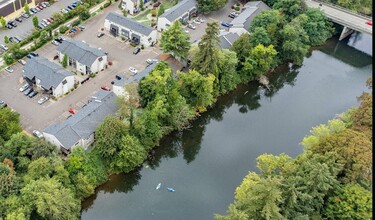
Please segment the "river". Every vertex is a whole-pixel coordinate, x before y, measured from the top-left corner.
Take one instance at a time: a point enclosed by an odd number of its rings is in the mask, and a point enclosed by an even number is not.
[[[197,119],[188,130],[176,132],[165,138],[155,150],[154,159],[145,163],[142,169],[127,174],[113,175],[108,182],[97,188],[96,193],[82,203],[82,219],[91,220],[113,220],[118,219],[141,220],[155,219],[160,220],[200,220],[213,219],[213,213],[225,214],[229,204],[233,202],[235,189],[249,171],[256,171],[256,158],[263,153],[275,154],[286,153],[294,158],[304,150],[300,144],[304,136],[308,135],[311,128],[327,121],[351,107],[359,104],[356,97],[366,90],[365,82],[372,73],[372,36],[358,34],[347,40],[339,42],[336,37],[329,40],[324,46],[314,49],[304,61],[303,66],[296,68],[286,65],[280,67],[270,76],[271,92],[266,92],[255,82],[240,86],[234,91],[220,98],[214,107]],[[166,187],[173,187],[176,192],[169,192]],[[161,182],[160,190],[154,189]]]

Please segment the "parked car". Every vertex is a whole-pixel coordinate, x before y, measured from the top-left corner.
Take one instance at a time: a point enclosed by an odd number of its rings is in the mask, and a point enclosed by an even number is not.
[[[48,25],[51,23],[46,19],[42,19],[42,21],[46,23]]]
[[[40,56],[38,54],[34,52],[30,52],[29,54],[35,57],[36,57]]]
[[[51,23],[53,22],[53,19],[49,18],[46,19],[46,20]]]
[[[35,14],[39,11],[35,8],[30,8],[30,11],[34,13]]]
[[[65,40],[61,37],[60,37],[53,39],[59,43],[61,43]]]
[[[70,5],[66,7],[69,9],[72,10],[75,8]]]
[[[182,30],[186,33],[189,33],[189,30],[185,28],[185,29]]]
[[[12,73],[14,70],[10,67],[6,67],[5,69],[7,72]]]
[[[31,87],[27,89],[22,93],[26,96],[28,96],[32,91],[33,93],[33,91],[32,87]]]
[[[52,44],[56,46],[60,45],[58,44],[60,43],[55,40],[52,40]]]
[[[50,6],[49,2],[44,2],[40,3],[44,6],[50,7],[48,6]]]
[[[61,9],[61,12],[65,14],[66,13],[68,13],[68,9],[67,11],[64,7],[64,9]]]
[[[110,88],[106,86],[101,86],[102,91],[103,90],[110,91]]]
[[[225,27],[230,27],[234,25],[229,23],[223,22],[221,22],[221,25]]]
[[[32,98],[38,94],[38,92],[34,90],[35,91],[33,91],[27,96],[30,98]]]
[[[45,96],[43,97],[38,100],[38,104],[41,105],[50,99],[49,98],[48,96]]]
[[[8,23],[14,27],[17,27],[17,25],[15,21],[13,20],[9,21]]]
[[[35,137],[39,138],[43,138],[43,134],[40,132],[36,130],[32,130],[34,131],[32,132]]]
[[[72,108],[71,107],[68,111],[70,112],[68,113],[75,114],[76,114],[76,111]]]
[[[366,21],[366,24],[370,26],[372,26],[372,21],[368,20],[370,21]]]
[[[18,43],[22,41],[22,39],[20,37],[16,36],[14,38]]]
[[[137,47],[133,50],[133,54],[135,54],[135,55],[139,53],[141,49],[139,48],[141,47]]]
[[[41,11],[42,10],[37,7],[33,8],[38,12],[39,12]]]
[[[6,51],[7,49],[8,51],[8,47],[2,44],[0,44],[0,48]]]
[[[129,71],[134,74],[136,74],[138,72],[137,69],[136,69],[133,67],[129,67]]]
[[[11,24],[7,23],[5,27],[9,29],[12,29],[13,27]]]
[[[78,29],[79,27],[82,32],[85,28],[85,26],[81,25],[79,25],[78,27]]]
[[[7,105],[5,102],[6,101],[0,100],[0,108],[4,108],[8,106]]]
[[[236,12],[231,12],[228,16],[228,17],[233,18],[237,17],[239,14]]]
[[[25,90],[30,88],[30,85],[27,83],[25,83],[19,90],[20,92],[24,92]]]
[[[38,29],[43,29],[44,27],[44,26],[40,24],[36,27],[38,27]]]
[[[190,24],[189,23],[187,27],[191,29],[195,30],[196,28],[194,25]]]
[[[201,22],[197,19],[193,20],[193,22],[197,24],[201,24]]]
[[[97,36],[99,38],[100,38],[105,35],[103,32],[99,32]]]
[[[25,13],[21,15],[23,18],[29,18],[30,16],[26,13]]]
[[[17,61],[19,62],[19,63],[23,65],[27,64],[26,63],[23,59],[21,59]]]
[[[150,65],[153,64],[153,60],[152,59],[148,59],[147,58],[146,63]]]
[[[21,17],[17,17],[15,20],[19,22],[23,22],[22,21]]]
[[[39,5],[36,6],[36,7],[41,10],[45,9],[44,8],[43,6]]]
[[[158,7],[161,3],[162,2],[157,1],[159,2],[154,3],[153,6],[154,8]]]

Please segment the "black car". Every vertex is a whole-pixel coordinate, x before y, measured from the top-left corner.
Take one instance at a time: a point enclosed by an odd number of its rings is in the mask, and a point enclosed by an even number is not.
[[[29,98],[32,98],[38,94],[38,92],[34,90],[35,91],[33,91],[30,93],[28,95]]]
[[[21,39],[18,37],[16,36],[12,38],[14,38],[14,39],[17,43],[21,42]]]
[[[12,21],[7,22],[14,27],[18,27],[17,26],[16,22],[12,20]]]
[[[32,52],[28,53],[34,57],[38,57],[39,55],[38,54],[34,52]]]
[[[22,19],[19,17],[15,19],[16,21],[21,22],[22,22]]]
[[[13,43],[15,42],[15,39],[13,37],[9,37],[9,41]]]
[[[32,92],[33,92],[33,90],[30,86],[30,88],[24,91],[24,95],[27,96]]]
[[[12,25],[8,23],[7,25],[6,23],[6,27],[9,29],[12,29],[14,27]]]
[[[103,32],[99,32],[97,36],[99,38],[100,38],[105,35]]]
[[[121,80],[123,78],[121,76],[117,75],[115,76],[117,80]]]
[[[69,5],[70,6],[67,6],[68,9],[73,10],[75,8],[73,7]]]
[[[60,37],[56,38],[54,40],[60,43],[64,42],[62,41],[64,40]]]
[[[40,29],[41,29],[45,28],[43,26],[39,24],[37,27]]]
[[[135,53],[135,55],[139,53],[141,49],[138,47],[136,47],[133,52],[134,55]]]

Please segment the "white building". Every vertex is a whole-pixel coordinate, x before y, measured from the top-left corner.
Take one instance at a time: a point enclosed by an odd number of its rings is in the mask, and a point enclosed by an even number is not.
[[[84,74],[97,73],[100,71],[105,69],[107,65],[107,55],[103,51],[96,48],[92,48],[87,44],[83,42],[70,39],[65,39],[57,48],[57,53],[61,62],[62,62],[65,54],[68,56],[68,65],[73,67],[79,72]]]
[[[76,146],[81,146],[86,150],[94,141],[94,134],[97,126],[109,115],[115,114],[118,108],[116,101],[117,96],[113,92],[101,90],[93,95],[92,100],[89,100],[86,106],[60,124],[54,124],[46,128],[43,132],[45,140],[53,144],[67,154]]]
[[[29,60],[25,65],[23,69],[23,73],[25,78],[31,83],[35,84],[39,88],[51,93],[54,97],[58,97],[63,95],[69,91],[74,88],[75,78],[71,72],[66,70],[61,66],[42,57],[36,57]]]
[[[128,13],[132,15],[133,15],[140,11],[140,4],[141,0],[122,0],[122,1],[121,5],[122,9],[127,10]],[[152,2],[151,0],[143,0],[144,4],[144,6],[149,2],[151,1]]]
[[[192,17],[197,15],[197,6],[196,0],[183,0],[168,10],[158,18],[157,26],[157,30],[160,31],[166,30],[175,20],[179,20],[182,24],[186,24],[188,20]]]
[[[241,13],[235,18],[231,21],[232,26],[230,28],[230,32],[235,32],[239,34],[240,36],[242,33],[246,33],[249,31],[250,25],[255,16],[266,10],[270,10],[271,8],[261,1],[253,1],[245,4],[243,8]]]
[[[112,90],[117,96],[126,96],[127,94],[124,87],[125,87],[125,85],[132,83],[139,83],[140,80],[145,77],[149,75],[150,72],[154,69],[157,64],[157,62],[154,63],[146,67],[145,69],[138,73],[134,76],[127,79],[123,76],[122,76],[121,80],[116,80],[113,85]]]
[[[116,13],[110,12],[105,19],[104,26],[106,30],[111,34],[116,37],[122,37],[128,39],[133,43],[137,45],[142,45],[145,47],[149,47],[155,44],[157,40],[157,31],[154,29],[144,25],[132,19],[128,18]]]

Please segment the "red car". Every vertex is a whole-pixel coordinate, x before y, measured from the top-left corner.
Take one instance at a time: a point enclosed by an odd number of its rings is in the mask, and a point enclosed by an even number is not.
[[[158,7],[161,3],[162,2],[157,1],[159,2],[154,3],[153,6],[154,8]]]
[[[372,21],[366,21],[366,24],[370,26],[372,26]]]
[[[41,10],[45,9],[42,7],[44,6],[39,5],[35,6]]]
[[[52,22],[54,21],[50,18],[47,18],[47,21],[51,23]]]
[[[110,88],[106,86],[101,86],[101,89],[108,91],[110,91]]]
[[[69,111],[71,114],[76,114],[76,111],[72,108],[70,108]]]

